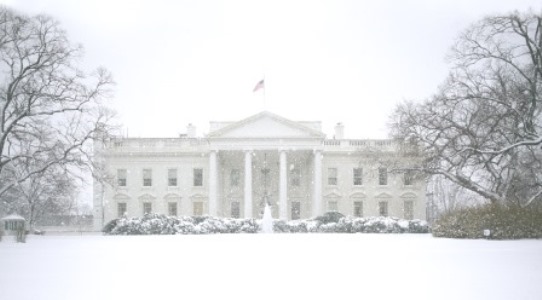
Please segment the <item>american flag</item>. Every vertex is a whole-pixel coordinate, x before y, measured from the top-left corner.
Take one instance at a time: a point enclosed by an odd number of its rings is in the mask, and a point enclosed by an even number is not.
[[[255,92],[259,90],[260,89],[264,89],[264,79],[263,79],[259,81],[255,86],[253,90],[253,92]]]

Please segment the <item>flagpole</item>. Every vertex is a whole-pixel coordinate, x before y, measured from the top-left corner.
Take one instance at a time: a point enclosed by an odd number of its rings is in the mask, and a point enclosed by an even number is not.
[[[264,87],[263,85],[263,110],[266,111],[266,92],[265,77],[265,73],[263,76]]]

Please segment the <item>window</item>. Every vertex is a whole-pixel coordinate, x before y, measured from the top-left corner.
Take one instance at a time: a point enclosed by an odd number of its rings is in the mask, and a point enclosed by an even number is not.
[[[296,220],[300,219],[300,211],[301,209],[300,202],[295,201],[297,202],[291,202],[291,218],[292,220]]]
[[[407,170],[404,174],[404,184],[405,186],[409,186],[413,184],[413,171],[411,170]]]
[[[261,176],[262,180],[262,181],[264,184],[269,180],[270,168],[262,168],[261,170],[262,178]]]
[[[300,184],[301,174],[299,169],[294,169],[296,168],[292,169],[291,168],[290,175],[290,182],[291,186],[300,186]]]
[[[337,185],[338,180],[337,179],[337,168],[328,168],[328,185]]]
[[[231,203],[231,217],[234,218],[240,218],[240,202],[236,201],[232,202]]]
[[[125,203],[118,203],[117,206],[117,214],[119,218],[125,217],[127,212],[127,204]]]
[[[193,168],[193,185],[196,186],[203,186],[203,169],[199,168],[195,168],[194,170]]]
[[[143,186],[152,186],[152,169],[143,169]]]
[[[240,170],[238,169],[232,169],[230,173],[230,185],[231,187],[235,187],[239,186],[240,178]]]
[[[127,170],[125,169],[117,169],[117,182],[118,186],[126,186],[127,184]]]
[[[168,169],[168,186],[177,186],[177,169],[173,168],[172,169]]]
[[[404,218],[408,220],[412,220],[414,217],[414,202],[410,200],[406,200],[408,201],[404,201]]]
[[[387,168],[379,168],[379,185],[387,185],[388,183],[388,179]]]
[[[388,215],[388,202],[386,201],[383,201],[379,202],[379,215],[382,216],[387,217]]]
[[[361,168],[354,168],[353,171],[353,185],[358,186],[359,186],[363,184],[362,176],[363,172],[363,169]]]
[[[354,216],[357,217],[363,217],[363,202],[361,201],[355,201],[354,204]]]
[[[193,215],[195,216],[199,216],[203,215],[203,202],[193,202]]]
[[[177,216],[178,211],[177,210],[177,203],[175,202],[169,202],[168,205],[168,215],[171,216]]]
[[[143,214],[148,214],[152,213],[152,203],[148,202],[144,202],[143,205]]]
[[[338,201],[329,201],[328,204],[328,211],[330,211],[337,212],[338,210]]]

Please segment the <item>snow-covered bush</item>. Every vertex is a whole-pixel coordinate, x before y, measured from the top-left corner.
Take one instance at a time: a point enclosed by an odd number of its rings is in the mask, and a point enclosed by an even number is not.
[[[105,224],[105,225],[102,230],[102,232],[107,233],[111,233],[111,232],[117,225],[117,221],[118,223],[119,219],[114,219]]]
[[[370,233],[387,233],[402,232],[400,231],[395,230],[396,226],[396,220],[392,219],[393,218],[381,217],[378,217],[374,218],[370,218],[366,220],[364,225],[363,232]]]
[[[310,220],[306,220],[302,223],[304,223],[307,230],[307,232],[311,233],[318,232],[319,230],[320,223],[319,221],[308,219]]]
[[[324,224],[331,223],[335,223],[339,222],[340,219],[345,217],[344,215],[338,212],[330,211],[332,212],[327,212],[322,215],[318,216],[314,218],[315,220],[319,221]]]
[[[175,234],[205,234],[228,233],[256,233],[261,231],[261,221],[253,219],[236,219],[205,216],[190,217],[190,216],[175,217],[153,214],[147,214],[141,218],[117,219],[108,223],[103,230],[106,234],[121,235]],[[429,233],[429,227],[425,221],[415,220],[402,220],[394,218],[384,217],[359,218],[341,217],[335,222],[329,222],[333,218],[326,217],[304,220],[294,220],[290,221],[274,220],[273,225],[274,232],[279,233],[410,233]]]
[[[273,223],[273,232],[278,233],[285,233],[290,232],[289,224],[286,221],[282,220],[274,220]]]
[[[339,219],[337,223],[336,224],[336,231],[334,232],[345,233],[353,233],[352,228],[353,219],[352,219],[348,217],[344,217],[340,219]]]
[[[434,236],[439,237],[462,238],[480,238],[503,239],[538,238],[542,238],[542,209],[538,208],[523,208],[516,206],[494,205],[490,204],[481,206],[460,209],[449,213],[442,216],[435,224],[432,231]],[[484,233],[485,229],[490,231],[488,237]]]
[[[181,221],[177,224],[174,227],[177,234],[191,234],[195,232],[195,227],[194,223],[184,220],[179,220]]]
[[[256,233],[260,231],[261,229],[260,227],[254,219],[247,219],[243,222],[241,223],[242,225],[240,229],[240,232],[247,233]]]
[[[337,232],[337,223],[331,222],[332,223],[327,223],[321,224],[319,228],[319,232],[328,233],[333,233]]]
[[[294,220],[287,222],[287,225],[288,231],[285,232],[296,233],[304,233],[308,232],[307,228],[307,224],[303,221],[301,220]]]
[[[407,229],[409,233],[428,233],[429,231],[429,226],[427,222],[426,221],[415,219],[417,220],[411,220],[408,222],[408,226]]]

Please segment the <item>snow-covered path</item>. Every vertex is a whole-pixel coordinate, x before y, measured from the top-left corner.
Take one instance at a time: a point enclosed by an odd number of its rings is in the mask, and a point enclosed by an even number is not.
[[[236,234],[232,235],[142,236],[30,236],[26,244],[16,244],[10,236],[0,242],[0,299],[188,299],[267,299],[542,299],[542,240],[499,241],[436,239],[426,234]]]

